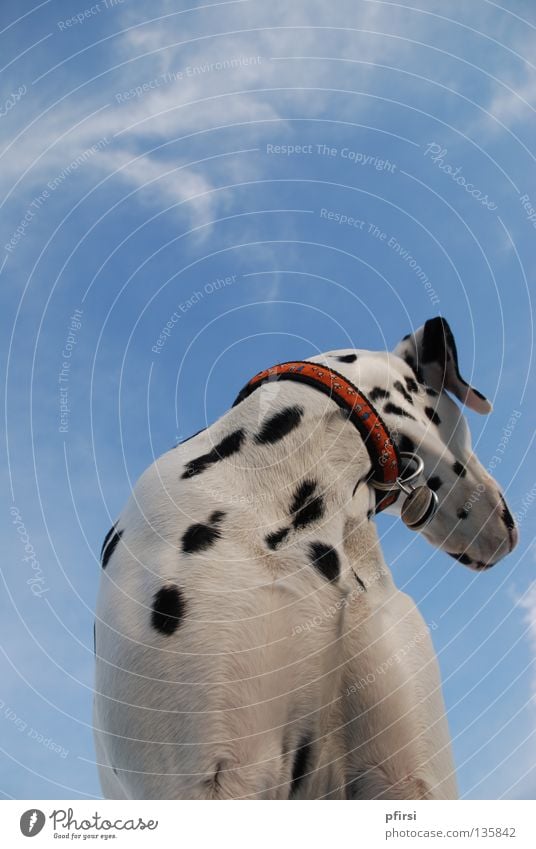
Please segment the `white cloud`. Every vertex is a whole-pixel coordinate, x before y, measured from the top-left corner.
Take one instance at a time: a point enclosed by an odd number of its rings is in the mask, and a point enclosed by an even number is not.
[[[213,213],[212,185],[202,176],[182,165],[155,159],[148,155],[132,156],[126,149],[110,150],[106,157],[106,168],[112,169],[127,185],[129,189],[139,193],[144,202],[157,204],[161,206],[184,203],[189,201],[188,212],[192,220],[192,226],[196,226],[207,220]]]
[[[351,84],[345,63],[285,58],[295,56],[357,57],[369,62],[402,52],[405,43],[351,30],[401,31],[403,18],[399,12],[380,5],[343,0],[329,9],[323,0],[288,3],[278,0],[270,3],[240,2],[178,14],[169,0],[161,0],[151,6],[151,16],[165,18],[140,26],[140,11],[131,4],[118,10],[117,20],[125,33],[105,43],[98,70],[120,66],[52,108],[24,133],[4,159],[3,191],[13,187],[14,180],[28,171],[15,195],[29,197],[85,149],[104,137],[112,141],[87,162],[83,169],[95,181],[120,169],[117,175],[133,189],[141,189],[137,196],[158,205],[204,195],[196,204],[188,206],[188,214],[212,216],[225,204],[225,193],[206,194],[216,185],[257,177],[248,156],[215,158],[199,166],[188,166],[178,155],[172,140],[197,133],[200,144],[213,155],[217,135],[211,131],[223,125],[236,125],[225,137],[226,150],[252,146],[271,120],[277,133],[289,114],[316,117],[326,114],[335,95],[321,89],[354,87],[369,72],[364,65],[354,66]],[[81,68],[87,68],[87,59],[79,66],[76,58],[63,64],[40,82],[37,90],[58,90],[58,80],[63,86],[80,84]],[[365,103],[351,98],[337,106],[337,118],[354,119]],[[244,123],[248,125],[246,146],[244,142]],[[142,92],[126,95],[138,86]]]
[[[389,94],[384,87],[393,76],[378,71],[374,64],[398,67],[440,80],[442,72],[438,54],[429,51],[425,45],[441,45],[443,32],[456,32],[431,16],[388,4],[351,0],[328,4],[323,0],[280,0],[225,3],[181,13],[172,0],[161,0],[150,5],[150,22],[144,22],[138,5],[130,3],[116,7],[114,22],[119,35],[99,45],[98,79],[59,103],[26,131],[2,162],[0,178],[4,192],[28,169],[17,198],[31,196],[70,161],[101,138],[112,140],[83,167],[92,183],[117,171],[128,189],[139,189],[135,198],[159,207],[201,195],[199,200],[182,207],[194,226],[202,218],[216,217],[228,202],[224,191],[210,192],[214,187],[262,176],[262,165],[253,166],[251,155],[216,158],[195,166],[187,161],[254,146],[266,133],[266,122],[272,122],[274,137],[299,131],[300,123],[286,122],[286,118],[330,118],[359,122],[375,100],[358,94],[338,94],[336,90]],[[84,82],[92,50],[65,62],[38,83],[34,91],[63,92]],[[518,104],[497,88],[490,110],[504,116],[517,114]],[[451,4],[449,16],[462,19],[467,6],[460,2]],[[534,83],[529,80],[519,91],[532,98]],[[21,121],[30,98],[23,100],[14,119]],[[450,64],[444,67],[454,88]],[[174,141],[196,133],[188,143]],[[435,88],[429,92],[436,99],[439,93]],[[139,93],[126,95],[138,86]],[[232,128],[217,132],[224,125]]]
[[[510,82],[506,88],[502,87],[495,90],[487,109],[497,119],[507,126],[511,126],[522,121],[534,121],[536,109],[536,76],[535,72],[530,72],[520,83]]]

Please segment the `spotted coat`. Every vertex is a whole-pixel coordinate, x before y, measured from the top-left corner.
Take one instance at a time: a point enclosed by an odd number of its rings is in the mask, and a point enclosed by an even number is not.
[[[437,666],[429,630],[411,599],[397,589],[381,552],[373,514],[375,498],[369,483],[370,459],[360,436],[336,405],[309,387],[287,383],[264,385],[207,429],[159,458],[142,476],[103,544],[101,582],[96,619],[96,672],[94,718],[97,759],[104,795],[111,798],[384,798],[455,798],[456,784]],[[428,540],[474,568],[487,567],[513,547],[516,532],[502,494],[469,450],[455,405],[435,379],[426,384],[426,364],[414,362],[423,346],[419,330],[391,355],[356,350],[332,352],[317,359],[356,383],[379,408],[401,450],[418,450],[425,460],[425,479],[440,495],[439,530],[429,530]],[[475,507],[465,505],[478,480],[486,491]],[[486,533],[481,511],[499,516]],[[473,518],[484,530],[474,536]]]

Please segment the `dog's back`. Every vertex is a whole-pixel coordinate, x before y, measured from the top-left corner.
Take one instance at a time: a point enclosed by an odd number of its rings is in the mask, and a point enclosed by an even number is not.
[[[236,491],[240,462],[231,458],[192,474],[192,461],[208,456],[230,425],[225,420],[161,457],[143,474],[104,549],[102,582],[97,611],[95,724],[102,785],[106,796],[134,798],[287,798],[305,793],[320,752],[330,704],[338,688],[338,616],[325,616],[326,609],[340,598],[340,591],[310,569],[305,569],[296,554],[272,551],[265,544],[266,526],[278,509],[276,503],[259,505],[250,493]]]

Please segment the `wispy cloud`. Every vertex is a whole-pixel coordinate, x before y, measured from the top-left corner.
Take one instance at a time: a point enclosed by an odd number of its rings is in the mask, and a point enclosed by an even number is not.
[[[375,104],[374,97],[363,97],[370,75],[393,68],[410,72],[413,85],[433,74],[445,52],[437,34],[440,20],[431,9],[426,13],[391,4],[342,0],[328,7],[323,0],[274,1],[268,4],[240,0],[179,11],[170,0],[160,0],[151,5],[151,16],[142,22],[139,8],[130,3],[115,9],[113,22],[117,30],[99,43],[99,66],[88,71],[91,46],[43,69],[26,102],[32,99],[33,114],[42,114],[25,130],[21,104],[11,125],[20,136],[3,159],[1,186],[7,192],[17,183],[18,194],[29,194],[103,137],[110,142],[87,162],[88,181],[117,177],[136,192],[136,200],[158,205],[189,202],[185,212],[195,223],[204,216],[214,217],[226,205],[225,191],[212,192],[218,186],[259,177],[263,169],[247,155],[205,157],[202,168],[191,163],[203,157],[195,155],[218,138],[222,154],[253,147],[271,121],[275,132],[294,129],[297,114],[316,119],[330,116],[335,105],[337,121],[360,121]],[[519,119],[535,99],[535,77],[528,77],[511,91],[495,88],[488,110],[505,122]],[[74,93],[53,103],[38,100],[40,91],[56,91],[59,83]],[[464,66],[447,63],[444,78],[454,91]],[[465,4],[453,3],[448,13],[463,25]],[[178,153],[177,142],[188,144],[189,155]],[[442,93],[436,88],[427,92],[436,99]],[[54,32],[55,39],[67,38],[66,33]],[[225,126],[225,136],[215,136]]]
[[[33,102],[33,111],[41,116],[26,129],[19,109],[16,130],[20,136],[3,159],[3,189],[8,192],[20,178],[17,191],[29,195],[101,138],[110,142],[88,161],[85,172],[92,181],[116,174],[129,188],[136,189],[139,200],[159,204],[189,200],[188,213],[194,218],[214,215],[225,203],[225,193],[210,194],[214,187],[259,176],[246,154],[235,158],[214,156],[204,161],[202,172],[185,158],[178,159],[174,142],[195,134],[200,144],[220,127],[232,128],[226,139],[226,150],[239,150],[247,127],[248,148],[264,131],[266,122],[274,122],[280,130],[290,112],[300,108],[306,118],[326,115],[337,89],[358,88],[376,60],[394,58],[410,47],[403,39],[404,12],[377,4],[356,4],[345,0],[329,10],[321,0],[288,4],[277,0],[267,9],[264,4],[242,2],[211,5],[180,14],[168,0],[161,0],[151,6],[151,19],[140,27],[139,10],[128,6],[117,11],[118,35],[101,45],[103,55],[97,80],[88,83],[86,63],[78,55],[41,74],[36,92],[66,80],[78,92],[54,104]],[[338,117],[353,119],[368,106],[368,101],[352,99],[338,105]],[[365,63],[354,67],[351,82],[344,58]]]

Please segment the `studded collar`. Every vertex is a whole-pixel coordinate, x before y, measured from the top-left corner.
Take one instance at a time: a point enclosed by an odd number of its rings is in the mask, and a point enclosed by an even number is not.
[[[372,465],[371,476],[374,482],[382,485],[382,490],[376,490],[376,513],[381,512],[397,500],[399,493],[397,482],[400,472],[401,464],[399,452],[389,433],[388,428],[371,402],[356,386],[334,370],[315,363],[302,361],[292,361],[273,366],[258,373],[244,386],[233,404],[235,406],[246,398],[256,389],[265,383],[284,380],[291,380],[304,383],[327,395],[347,413],[348,418],[359,432],[367,448]]]

